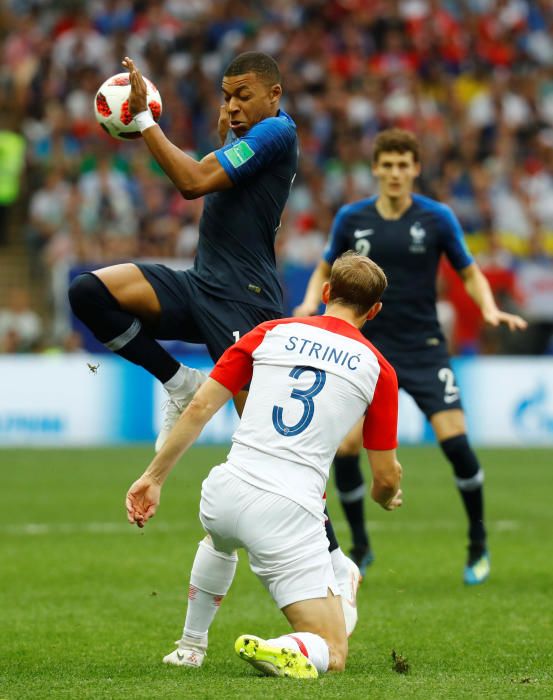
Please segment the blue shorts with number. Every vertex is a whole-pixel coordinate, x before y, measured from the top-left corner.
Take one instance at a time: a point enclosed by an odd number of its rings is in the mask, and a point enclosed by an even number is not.
[[[375,339],[374,343],[377,348],[392,365],[397,373],[399,387],[405,390],[415,401],[427,418],[440,411],[456,409],[462,409],[459,389],[453,372],[451,368],[449,355],[443,341],[438,345],[412,351],[398,351],[387,348],[385,343],[379,342]]]
[[[155,338],[162,340],[182,340],[187,342],[205,344],[212,359],[215,363],[227,348],[260,323],[282,317],[282,313],[252,305],[213,296],[199,288],[194,279],[187,271],[174,270],[164,265],[136,263],[138,267],[152,286],[158,298],[161,308],[161,316],[158,326],[155,330]]]

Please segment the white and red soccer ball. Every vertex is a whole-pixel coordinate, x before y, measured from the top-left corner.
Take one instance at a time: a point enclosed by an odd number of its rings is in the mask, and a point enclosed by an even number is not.
[[[94,102],[95,116],[101,127],[111,136],[117,139],[126,140],[139,138],[141,134],[129,110],[130,81],[128,72],[124,72],[112,76],[103,83],[96,94]],[[160,94],[156,87],[148,78],[144,77],[147,87],[147,103],[155,122],[159,121],[162,111],[162,102]]]

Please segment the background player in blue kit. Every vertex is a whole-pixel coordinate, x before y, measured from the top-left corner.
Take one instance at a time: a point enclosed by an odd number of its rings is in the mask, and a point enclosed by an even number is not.
[[[343,207],[338,212],[322,259],[310,279],[303,302],[294,312],[299,316],[314,314],[318,309],[321,285],[328,279],[332,263],[345,251],[351,249],[368,256],[385,270],[389,284],[383,298],[383,309],[377,319],[363,329],[364,334],[386,356],[397,372],[399,385],[410,394],[430,421],[442,450],[452,466],[469,522],[469,550],[463,580],[468,584],[482,583],[489,575],[490,567],[484,520],[483,491],[483,471],[468,441],[460,396],[436,313],[436,279],[439,261],[443,252],[461,277],[466,290],[479,307],[486,322],[494,326],[504,323],[512,330],[526,328],[526,323],[521,317],[498,310],[487,281],[467,249],[459,222],[448,206],[412,192],[413,184],[420,171],[419,145],[413,133],[396,128],[379,133],[373,147],[373,173],[378,181],[378,195]],[[363,501],[364,483],[359,464],[360,438],[359,429],[355,429],[342,444],[335,460],[336,485],[353,535],[352,556],[364,570],[373,557],[364,521]]]
[[[179,364],[155,339],[176,339],[205,344],[213,360],[217,361],[227,347],[262,321],[281,317],[283,297],[276,270],[274,240],[297,167],[298,148],[295,123],[279,106],[282,89],[278,65],[269,55],[250,51],[236,57],[226,69],[222,82],[225,105],[221,109],[218,132],[227,143],[198,162],[171,143],[153,120],[147,108],[145,83],[131,59],[127,57],[122,63],[129,69],[131,84],[130,110],[136,117],[145,142],[152,154],[185,198],[191,199],[206,195],[200,226],[199,244],[193,270],[175,271],[163,265],[135,263],[119,264],[79,275],[68,290],[73,311],[107,347],[128,360],[143,367],[162,382],[169,395],[162,429],[155,445],[158,451],[176,419],[205,377],[203,373]],[[240,409],[245,395],[242,391],[235,401]]]

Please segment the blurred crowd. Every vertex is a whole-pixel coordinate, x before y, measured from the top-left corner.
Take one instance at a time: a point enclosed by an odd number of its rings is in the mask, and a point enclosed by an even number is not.
[[[97,88],[108,76],[121,71],[121,58],[128,54],[161,91],[164,107],[160,125],[175,144],[199,158],[219,145],[216,129],[220,100],[220,79],[225,66],[239,51],[262,50],[277,58],[283,74],[284,108],[297,122],[301,149],[300,166],[278,238],[277,251],[287,288],[289,309],[300,300],[307,275],[321,254],[334,214],[341,204],[375,193],[370,164],[371,144],[377,131],[395,125],[415,130],[423,146],[423,171],[418,187],[424,193],[450,204],[467,232],[467,239],[505,308],[519,311],[533,323],[523,340],[483,331],[478,314],[460,291],[458,281],[445,266],[440,281],[440,310],[453,352],[553,352],[553,2],[547,0],[212,0],[10,0],[0,11],[0,154],[0,216],[3,220],[18,196],[26,197],[28,214],[20,229],[33,263],[33,273],[50,293],[60,334],[68,320],[65,293],[70,270],[140,257],[187,266],[193,258],[202,203],[182,199],[139,142],[118,142],[105,135],[95,122],[92,105]],[[12,187],[22,169],[23,194]]]

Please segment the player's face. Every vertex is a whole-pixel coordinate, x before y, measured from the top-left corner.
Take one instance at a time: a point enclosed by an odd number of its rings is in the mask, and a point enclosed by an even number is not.
[[[229,117],[230,127],[236,136],[241,137],[258,122],[277,113],[279,100],[282,90],[280,85],[267,85],[255,73],[247,73],[239,76],[224,76],[222,83],[222,90]]]
[[[373,173],[379,183],[379,191],[380,195],[393,199],[401,199],[409,195],[413,188],[414,181],[420,172],[420,163],[415,161],[412,152],[399,153],[397,152],[381,152],[377,160],[373,165]]]

